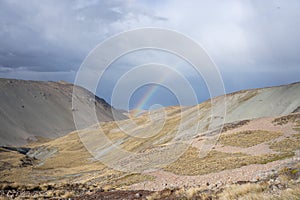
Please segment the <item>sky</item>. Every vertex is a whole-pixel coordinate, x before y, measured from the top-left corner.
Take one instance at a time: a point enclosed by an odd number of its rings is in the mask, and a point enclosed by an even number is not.
[[[74,82],[78,69],[91,50],[106,39],[122,32],[138,28],[151,27],[164,28],[177,31],[191,38],[204,48],[219,70],[224,83],[226,93],[244,89],[272,86],[291,83],[300,81],[300,0],[257,0],[247,1],[231,0],[221,1],[213,0],[209,1],[193,0],[189,1],[129,0],[47,0],[43,1],[37,0],[0,0],[0,77],[34,80],[56,81],[61,80]],[[167,64],[176,68],[185,76],[195,91],[199,102],[209,98],[209,93],[203,77],[193,71],[192,66],[175,56],[168,53],[151,50],[144,50],[124,56],[113,63],[109,68],[99,83],[96,94],[111,103],[112,92],[116,83],[121,76],[133,67],[139,64],[153,62]],[[133,108],[147,109],[156,103],[165,106],[178,104],[175,94],[167,88],[156,84],[142,86],[134,92],[129,102],[115,101],[112,106],[119,108]],[[170,75],[167,81],[176,82],[177,78]],[[178,90],[184,94],[185,90],[181,88],[178,81]],[[139,74],[146,77],[150,74]]]

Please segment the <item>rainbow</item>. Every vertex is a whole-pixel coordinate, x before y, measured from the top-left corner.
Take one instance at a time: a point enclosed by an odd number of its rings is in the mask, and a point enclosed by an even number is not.
[[[153,84],[154,85],[151,85],[145,93],[143,97],[140,99],[135,108],[135,109],[140,110],[142,110],[145,105],[146,105],[149,100],[159,87],[157,85]]]
[[[143,108],[159,88],[159,83],[163,83],[166,80],[167,74],[164,74],[157,82],[156,84],[150,84],[150,86],[141,99],[139,100],[134,109],[134,115],[136,116],[143,112],[144,111]]]

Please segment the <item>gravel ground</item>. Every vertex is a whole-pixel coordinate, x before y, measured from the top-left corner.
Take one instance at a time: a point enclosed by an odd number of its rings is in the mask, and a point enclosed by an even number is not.
[[[186,176],[178,175],[168,172],[161,170],[153,172],[145,173],[151,175],[157,178],[153,181],[148,181],[132,185],[130,189],[137,190],[143,189],[155,191],[170,187],[206,187],[210,188],[213,185],[221,185],[235,183],[241,181],[255,181],[260,179],[260,175],[264,172],[274,169],[290,162],[298,158],[299,160],[298,153],[294,158],[292,158],[272,162],[265,164],[256,164],[245,166],[238,168],[230,170],[226,170],[219,172],[196,176]],[[248,130],[258,130],[277,131],[285,133],[275,140],[277,141],[286,138],[297,132],[293,128],[293,124],[291,123],[284,124],[280,126],[276,126],[271,122],[276,118],[270,117],[268,118],[264,118],[256,119],[251,121],[247,124],[235,129],[228,131],[222,134],[230,134],[230,133]],[[271,153],[277,153],[272,150],[268,148],[270,147],[265,143],[264,143],[248,148],[243,148],[227,146],[216,145],[214,150],[230,153],[235,153],[239,152],[246,153],[252,155],[261,155]],[[201,147],[201,143],[194,142],[193,146],[197,148]]]

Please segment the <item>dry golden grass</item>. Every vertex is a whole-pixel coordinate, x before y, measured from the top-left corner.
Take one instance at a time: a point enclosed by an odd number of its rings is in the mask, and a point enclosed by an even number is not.
[[[298,119],[295,124],[295,126],[296,127],[292,128],[300,133],[300,119]]]
[[[126,174],[120,177],[117,177],[115,180],[111,181],[109,186],[113,187],[114,188],[120,188],[125,186],[129,186],[133,184],[142,182],[146,181],[150,181],[154,180],[154,177],[150,175],[134,174]]]
[[[288,186],[288,188],[279,191],[279,190],[275,193],[269,190],[267,184],[247,183],[248,184],[238,185],[233,185],[226,189],[218,195],[220,200],[233,200],[237,199],[242,200],[299,200],[300,196],[300,186],[299,184]]]
[[[99,162],[95,162],[91,159],[92,157],[83,145],[79,137],[75,131],[63,137],[46,144],[50,148],[58,148],[58,152],[53,156],[49,158],[40,166],[35,167],[36,170],[49,171],[53,170],[54,175],[58,176],[66,174],[78,173],[86,171],[102,170],[106,167]]]
[[[103,186],[108,185],[112,187],[120,187],[148,180],[152,180],[153,177],[144,175],[133,174],[128,174],[111,169],[107,167],[99,161],[95,161],[90,153],[85,149],[76,131],[65,136],[42,144],[48,148],[57,148],[58,150],[55,154],[44,161],[39,161],[42,165],[37,165],[19,168],[20,160],[25,156],[15,152],[0,152],[1,163],[5,166],[9,164],[14,167],[3,168],[0,175],[1,181],[11,181],[17,183],[29,184],[34,183],[38,184],[41,183],[59,183],[59,182],[63,183],[67,181],[77,181],[84,182],[88,181],[97,182],[97,184]]]
[[[124,149],[128,151],[135,152],[140,152],[146,150],[144,149],[152,148],[155,142],[155,146],[158,146],[169,142],[175,137],[177,128],[178,128],[180,118],[176,117],[170,117],[172,118],[167,118],[162,129],[158,132],[157,131],[158,127],[154,124],[149,124],[145,126],[143,126],[136,130],[135,131],[139,132],[139,131],[144,134],[143,132],[147,132],[148,135],[154,135],[146,138],[130,137],[129,137],[125,133],[125,136],[117,139],[125,139],[121,146]],[[111,137],[109,133],[108,137]]]
[[[270,148],[276,151],[283,152],[291,152],[300,149],[300,133],[298,133],[289,138],[284,139],[280,141],[275,142],[271,144],[270,143]]]
[[[259,200],[264,198],[263,197],[262,192],[267,189],[266,185],[255,184],[247,183],[248,184],[238,185],[233,185],[228,188],[227,188],[220,194],[219,195],[220,200],[224,200],[243,199],[255,199]]]
[[[38,165],[26,167],[18,167],[20,163],[20,159],[24,156],[15,152],[0,152],[0,166],[12,166],[10,169],[0,168],[1,172],[0,177],[2,181],[9,181],[27,184],[32,183],[36,184],[48,182],[64,182],[68,181],[73,182],[91,182],[96,183],[100,186],[107,186],[111,188],[119,188],[128,186],[137,183],[149,180],[153,180],[153,177],[139,174],[129,174],[110,169],[104,165],[97,161],[93,160],[90,154],[83,145],[77,132],[73,132],[65,136],[54,140],[31,144],[33,146],[44,145],[48,148],[57,148],[58,150],[55,155],[43,161],[42,165]],[[168,171],[184,175],[198,175],[221,171],[227,169],[232,169],[251,164],[262,164],[292,156],[295,149],[299,148],[300,133],[299,136],[295,135],[293,139],[272,144],[273,148],[282,153],[276,154],[269,154],[261,156],[252,156],[241,153],[227,153],[215,151],[211,151],[206,158],[199,158],[198,150],[191,147],[175,162],[165,168]],[[167,143],[174,137],[180,118],[179,116],[172,117],[168,116],[164,128],[158,133],[152,137],[144,139],[131,137],[122,144],[125,149],[133,152],[137,152],[152,148]],[[226,145],[244,147],[249,147],[264,142],[269,141],[282,135],[282,133],[257,130],[255,131],[247,131],[230,134],[225,134],[221,136],[220,143]],[[116,122],[109,122],[101,124],[104,131],[108,138],[114,141],[128,137],[125,133],[118,131]],[[147,114],[134,119],[139,124],[144,124],[147,120]],[[193,196],[196,190],[189,190],[185,196]],[[88,131],[87,134],[97,136],[97,130]],[[186,113],[193,113],[196,111],[192,109]],[[237,125],[244,125],[246,121]],[[209,106],[208,102],[205,106]]]
[[[299,174],[300,168],[298,167],[293,168],[289,167],[283,167],[279,172],[279,174],[281,178],[282,181],[289,181],[293,179],[294,180],[298,179],[299,178]]]
[[[100,177],[104,177],[101,183],[105,184],[105,180],[109,180],[109,178],[104,178],[111,176],[116,177],[123,173],[107,168],[105,165],[98,161],[93,160],[91,154],[85,149],[76,131],[65,136],[43,144],[48,148],[57,148],[58,150],[53,156],[48,158],[44,161],[40,161],[42,165],[38,165],[26,167],[18,167],[20,159],[25,156],[14,152],[1,152],[0,155],[1,159],[14,165],[14,167],[1,172],[1,180],[27,184],[34,183],[62,182],[75,180],[80,177],[79,181],[86,181]]]
[[[219,140],[219,143],[228,146],[232,146],[241,147],[245,148],[254,146],[271,140],[279,137],[283,135],[284,134],[280,132],[276,132],[261,130],[246,130],[248,131],[243,131],[230,134],[222,134]]]
[[[18,166],[20,163],[20,159],[24,156],[19,153],[11,151],[6,150],[2,148],[0,148],[0,172],[3,169],[5,169],[7,164],[9,164],[9,166],[14,167]]]
[[[66,191],[61,197],[67,199],[74,197],[74,192],[70,191]]]
[[[207,192],[208,191],[202,188],[175,188],[173,189],[165,189],[161,191],[157,191],[147,196],[146,195],[146,200],[152,200],[169,199],[176,200],[174,199],[187,200],[214,200],[217,198],[216,194],[213,193],[213,191]]]
[[[156,200],[161,199],[161,194],[160,196],[159,192],[155,192],[151,194],[147,196],[146,195],[146,200]]]
[[[259,183],[248,183],[240,185],[238,184],[226,186],[224,189],[219,188],[208,190],[205,188],[180,188],[164,189],[164,190],[155,192],[147,196],[143,197],[148,200],[161,199],[201,199],[205,200],[209,199],[234,200],[232,199],[249,200],[262,199],[271,200],[275,199],[276,200],[286,199],[290,200],[298,200],[300,196],[300,187],[299,174],[295,170],[299,170],[300,165],[299,163],[293,165],[288,168],[283,168],[278,172],[280,184],[286,187],[277,188],[275,192],[274,192],[273,188],[278,184],[273,182],[263,181]],[[50,185],[45,184],[40,186],[36,185],[21,185],[14,183],[16,184],[4,184],[0,185],[0,190],[30,191],[27,195],[20,197],[23,199],[39,198],[41,199],[48,198],[52,199],[71,198],[84,194],[91,194],[96,191],[98,185],[82,184],[73,184],[65,183]],[[134,179],[140,181],[141,180],[138,174],[131,174],[120,177],[120,180],[125,183],[129,180]],[[115,190],[116,187],[112,186],[105,186],[103,191],[110,191]],[[282,177],[287,177],[287,180],[283,182]],[[297,176],[290,176],[290,174],[297,174]],[[92,192],[88,191],[92,190]]]
[[[248,183],[240,185],[232,185],[226,188],[220,193],[218,195],[221,200],[231,200],[235,199],[248,200],[252,199],[257,200],[263,199],[264,200],[280,200],[284,199],[291,200],[300,200],[300,181],[299,176],[300,163],[296,164],[293,164],[289,167],[285,167],[281,168],[278,172],[278,176],[277,180],[280,180],[280,185],[285,187],[278,188],[278,183],[268,181],[264,181],[259,183]],[[277,188],[274,192],[274,187]]]
[[[208,109],[210,106],[210,102],[206,102],[199,105],[199,107],[194,107],[190,109],[185,108],[183,113],[179,112],[181,109],[176,107],[174,108],[166,108],[166,118],[163,125],[162,129],[158,131],[158,129],[162,127],[157,126],[156,122],[149,123],[149,114],[144,114],[132,120],[138,120],[142,123],[136,123],[142,126],[136,129],[131,130],[131,134],[135,132],[144,135],[142,136],[148,135],[152,135],[146,138],[130,137],[126,135],[117,139],[124,139],[126,136],[126,140],[122,143],[121,147],[126,150],[133,152],[140,152],[146,149],[156,147],[168,143],[175,137],[178,130],[178,126],[180,125],[180,121],[182,116],[187,117],[191,116],[195,116],[195,120],[193,120],[185,125],[186,129],[192,128],[197,122],[205,116],[204,111],[201,115],[197,115],[198,109]],[[108,137],[111,138],[110,134],[108,132]]]
[[[0,180],[4,182],[6,181],[9,182],[21,183],[24,181],[25,183],[27,179],[28,181],[28,176],[30,175],[31,167],[20,167],[21,163],[21,159],[25,157],[25,156],[19,153],[10,151],[0,151]],[[31,181],[26,182],[31,184]]]
[[[148,148],[152,148],[153,143],[156,142],[156,145],[164,144],[168,142],[174,138],[177,129],[179,124],[180,116],[176,115],[177,114],[172,113],[172,109],[167,112],[166,120],[165,121],[161,130],[158,130],[162,127],[159,127],[156,122],[151,122],[149,116],[147,113],[137,117],[130,119],[137,124],[137,127],[133,127],[129,128],[132,135],[137,134],[137,137],[129,137],[127,133],[118,128],[117,122],[113,122],[101,123],[102,129],[107,137],[112,141],[123,141],[120,148],[133,152],[139,152],[144,150]],[[125,121],[121,121],[119,125],[127,126],[128,124],[132,124]],[[139,135],[143,135],[144,138],[140,138]],[[172,115],[169,113],[170,111]]]
[[[13,164],[12,170],[6,170],[5,177],[1,180],[8,181],[31,183],[31,182],[40,183],[55,181],[57,182],[70,181],[84,181],[97,180],[104,185],[111,184],[111,182],[102,180],[113,180],[123,186],[125,181],[117,179],[127,174],[108,168],[94,159],[92,155],[88,152],[82,142],[82,138],[79,137],[78,132],[81,137],[87,137],[86,141],[91,147],[102,139],[95,140],[99,135],[99,125],[110,141],[120,141],[120,147],[127,151],[136,152],[141,152],[150,151],[156,147],[160,147],[171,141],[175,137],[181,118],[180,108],[166,108],[167,118],[163,127],[157,134],[157,124],[149,121],[149,117],[147,113],[133,119],[137,124],[143,126],[135,129],[129,128],[131,133],[135,131],[148,134],[155,133],[153,136],[145,138],[130,137],[125,133],[118,129],[118,122],[107,122],[94,125],[90,130],[75,131],[65,136],[49,141],[43,139],[29,145],[31,147],[36,147],[42,145],[47,148],[58,150],[55,154],[43,160],[39,160],[33,166],[20,168],[16,167],[23,155],[15,154],[18,156],[9,156],[5,159],[1,159],[2,165],[9,163]],[[147,180],[152,177],[136,176],[132,176],[132,182]],[[196,115],[196,109],[185,109],[185,116]],[[210,106],[210,102],[201,105],[198,107],[205,108]],[[193,121],[185,126],[189,127],[195,122]],[[101,154],[101,150],[97,149],[97,153]],[[126,120],[121,122],[126,124]],[[10,161],[10,157],[15,159]],[[103,149],[106,148],[103,144]],[[5,156],[10,154],[5,153]]]
[[[274,199],[275,200],[280,200],[284,199],[291,200],[299,200],[300,198],[300,185],[298,185],[295,187],[289,188],[281,192],[279,196],[275,196],[275,194],[273,197],[269,198],[270,200]]]
[[[172,172],[176,174],[183,175],[201,175],[214,172],[217,172],[228,169],[233,169],[252,164],[263,164],[277,160],[283,159],[295,155],[291,152],[276,154],[267,154],[259,156],[250,156],[246,154],[240,153],[227,153],[215,151],[211,151],[207,156],[203,158],[199,158],[199,154],[198,149],[194,148],[195,147],[190,147],[177,161],[164,168],[164,170]]]
[[[0,190],[8,190],[25,191],[46,191],[50,189],[48,188],[53,188],[53,186],[46,184],[36,185],[38,184],[30,184],[14,183],[10,184],[6,183],[1,183],[0,186]]]
[[[224,132],[238,128],[247,124],[251,121],[249,120],[243,120],[241,121],[229,123],[224,124],[223,128],[222,129],[222,133]]]
[[[297,114],[292,114],[280,117],[277,118],[272,121],[273,124],[278,125],[283,125],[289,123],[291,123],[292,121],[292,123],[300,120],[300,113],[295,113]]]

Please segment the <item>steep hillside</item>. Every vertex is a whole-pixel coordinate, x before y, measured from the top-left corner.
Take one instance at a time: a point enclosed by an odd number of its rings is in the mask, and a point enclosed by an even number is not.
[[[92,155],[105,161],[106,159],[104,155],[108,152],[112,153],[106,161],[122,159],[115,165],[119,165],[126,162],[126,166],[122,164],[123,168],[135,169],[135,167],[142,167],[138,164],[134,164],[133,160],[138,159],[138,163],[144,163],[143,167],[148,168],[147,163],[150,158],[159,166],[160,159],[155,160],[157,152],[160,152],[160,156],[167,160],[174,152],[166,150],[175,143],[180,148],[184,148],[188,146],[180,146],[179,143],[190,143],[195,138],[202,137],[200,149],[205,148],[212,147],[218,138],[218,134],[224,122],[225,124],[224,131],[234,127],[239,126],[239,122],[264,117],[273,117],[295,113],[300,105],[300,83],[267,88],[242,91],[230,94],[226,96],[226,116],[219,115],[224,110],[224,96],[218,97],[195,106],[182,108],[183,107],[171,107],[161,109],[150,115],[146,113],[142,114],[135,118],[132,118],[132,121],[128,120],[122,121],[117,124],[112,123],[103,125],[103,130],[110,140],[124,149],[128,151],[132,151],[140,154],[135,158],[123,156],[119,153],[117,148],[111,147],[104,145],[100,148],[88,149]],[[99,145],[105,139],[102,139],[96,127],[88,133],[82,132],[79,133],[85,145],[91,146],[97,140]],[[165,151],[161,152],[162,145]],[[131,136],[137,137],[128,137],[128,133]],[[116,157],[112,158],[113,154]],[[119,125],[122,129],[118,128]]]
[[[0,79],[0,145],[19,145],[27,143],[30,140],[35,140],[40,137],[45,138],[56,138],[75,130],[72,112],[76,112],[78,108],[72,108],[72,99],[73,85],[65,82],[49,82],[31,81],[8,79]],[[98,121],[109,121],[113,120],[111,109],[114,109],[102,99],[96,97],[94,102],[94,95],[90,92],[80,87],[76,87],[81,94],[76,96],[83,105],[91,107],[94,103],[97,113]],[[121,120],[127,118],[119,112],[118,116]],[[83,120],[89,116],[81,116]],[[87,122],[86,126],[92,125]]]
[[[204,191],[211,193],[219,199],[220,192],[227,192],[228,185],[250,183],[259,188],[258,195],[273,195],[272,191],[275,186],[279,188],[277,192],[287,192],[289,196],[291,192],[300,185],[292,180],[300,179],[299,167],[300,155],[300,113],[298,112],[300,104],[300,83],[275,87],[242,91],[226,95],[227,114],[224,120],[218,114],[222,109],[222,96],[195,106],[182,108],[178,106],[169,107],[149,113],[146,112],[136,117],[130,115],[130,119],[118,121],[103,122],[49,141],[32,143],[23,148],[0,148],[0,181],[8,184],[4,188],[18,187],[22,190],[33,185],[44,184],[43,188],[27,195],[37,194],[45,198],[48,194],[48,190],[55,191],[53,196],[59,196],[67,191],[71,191],[77,195],[88,195],[84,198],[89,199],[88,193],[94,195],[95,199],[109,195],[122,195],[122,191],[106,192],[112,189],[139,191],[141,195],[150,195],[151,191],[162,191],[154,194],[153,199],[158,199],[167,192],[169,196],[174,195],[178,197],[183,193],[189,198]],[[208,141],[215,137],[217,131],[225,120],[221,135],[216,141],[216,145],[203,158],[199,153]],[[178,153],[178,159],[165,166],[165,161],[169,162],[172,156]],[[185,152],[180,152],[181,144],[186,144]],[[97,159],[114,165],[115,169],[97,160]],[[210,114],[214,103],[215,115]],[[9,190],[4,189],[2,194],[7,195]],[[288,182],[284,182],[285,175],[289,177]],[[123,152],[130,152],[131,156],[126,156]],[[198,132],[194,127],[199,124]],[[219,119],[211,123],[213,118]],[[140,196],[135,199],[145,199]],[[17,183],[17,187],[10,184]]]
[[[291,187],[293,189],[299,187],[299,181],[289,182],[285,179],[278,179],[274,181],[277,176],[288,177],[292,181],[300,176],[299,172],[300,138],[300,113],[296,113],[279,117],[269,117],[245,121],[236,126],[231,124],[231,128],[224,132],[214,150],[206,157],[200,158],[198,153],[199,143],[203,137],[194,138],[191,146],[177,161],[157,171],[138,173],[121,172],[110,168],[95,160],[84,147],[77,132],[73,132],[60,138],[41,144],[28,145],[30,149],[26,155],[0,148],[0,189],[0,196],[14,194],[14,190],[24,191],[17,194],[24,197],[34,195],[41,197],[59,197],[69,192],[74,195],[87,195],[95,193],[95,199],[113,194],[118,197],[125,190],[145,194],[140,190],[161,191],[161,195],[166,195],[163,191],[167,190],[168,195],[179,195],[188,196],[205,191],[213,192],[220,191],[230,185],[248,183],[255,184],[259,187],[282,187],[277,192]],[[80,132],[95,138],[97,132],[85,130]],[[106,131],[111,130],[112,122],[106,122],[104,127]],[[163,160],[165,156],[157,152],[156,156]],[[267,190],[261,190],[269,195],[273,195]],[[103,193],[114,189],[118,190],[108,193]],[[174,189],[181,193],[171,193]],[[161,199],[156,195],[155,199]],[[3,191],[1,195],[1,186]],[[145,199],[140,197],[138,199]]]
[[[255,89],[242,91],[230,94],[226,96],[227,105],[227,109],[226,122],[238,121],[245,119],[250,119],[262,117],[283,115],[291,113],[298,112],[300,107],[300,82],[296,83],[273,87],[264,88],[260,89]]]

